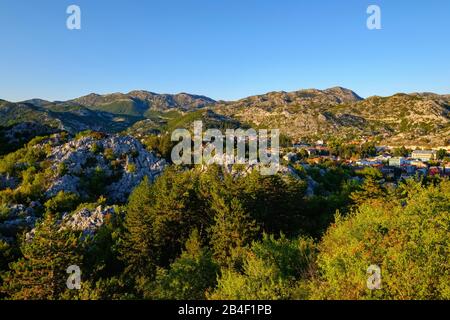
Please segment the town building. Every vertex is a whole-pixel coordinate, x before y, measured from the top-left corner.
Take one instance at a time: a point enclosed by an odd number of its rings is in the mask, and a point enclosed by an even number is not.
[[[428,161],[436,159],[436,154],[438,153],[434,150],[414,150],[412,153],[411,157],[414,159],[417,159],[423,161]]]
[[[400,167],[406,164],[407,162],[405,158],[403,157],[393,157],[388,160],[389,162],[389,166],[398,167]]]

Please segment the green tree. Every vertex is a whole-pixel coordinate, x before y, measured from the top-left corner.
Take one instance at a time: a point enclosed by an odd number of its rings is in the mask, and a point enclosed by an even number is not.
[[[218,281],[218,285],[215,291],[207,296],[209,299],[242,300],[268,300],[287,299],[291,298],[296,299],[303,299],[308,296],[306,281],[310,272],[310,268],[313,263],[316,252],[314,243],[311,239],[299,238],[294,240],[290,240],[282,236],[278,239],[273,236],[264,235],[262,241],[253,243],[251,250],[247,251],[246,257],[242,272],[232,269],[223,269],[222,274]]]
[[[175,260],[170,266],[169,270],[159,269],[155,282],[149,284],[145,297],[151,299],[199,300],[203,300],[208,289],[215,287],[218,271],[218,267],[214,261],[209,250],[202,247],[200,238],[197,230],[195,229],[186,243],[186,247],[180,257]]]
[[[443,160],[447,155],[447,150],[443,149],[441,149],[437,151],[436,158],[439,160]]]
[[[201,208],[205,205],[198,197],[197,186],[198,175],[190,171],[178,171],[174,168],[170,168],[151,185],[147,178],[132,192],[126,210],[126,215],[124,225],[124,231],[119,244],[122,261],[126,264],[126,273],[136,278],[154,279],[156,267],[167,267],[181,253],[183,245],[189,237],[191,231],[195,229],[204,230],[208,227],[209,218],[204,216],[205,210]]]
[[[270,176],[262,176],[258,171],[253,171],[252,173],[236,181],[231,180],[227,189],[232,190],[234,196],[240,199],[244,208],[258,224],[263,232],[276,234],[282,232],[288,235],[294,235],[301,231],[304,202],[304,196],[306,188],[306,184],[304,181],[291,178],[282,177],[278,175]]]
[[[205,212],[206,203],[204,199],[201,199],[198,191],[200,173],[193,171],[182,171],[175,168],[170,168],[165,171],[163,175],[157,178],[151,187],[152,191],[152,202],[150,208],[151,213],[155,218],[153,226],[154,232],[154,242],[156,246],[158,254],[158,265],[167,267],[169,263],[180,254],[185,243],[194,229],[199,230],[201,238],[210,224],[211,218]]]
[[[94,199],[104,194],[106,186],[107,178],[105,171],[99,166],[97,166],[89,177],[86,177],[84,181],[83,182],[86,187],[87,190],[89,195]]]
[[[406,149],[403,145],[402,147],[394,149],[394,156],[397,157],[408,157],[410,153],[410,150]]]
[[[60,299],[68,290],[66,283],[69,275],[65,272],[70,265],[76,265],[82,268],[82,255],[80,241],[76,233],[61,229],[54,216],[48,214],[35,230],[34,238],[30,241],[24,241],[20,248],[23,257],[17,261],[10,264],[10,271],[6,273],[3,279],[3,285],[2,290],[10,299],[31,300],[39,299],[48,300]]]
[[[249,214],[245,212],[240,202],[235,198],[227,200],[219,195],[214,195],[212,201],[211,206],[214,213],[214,223],[210,230],[211,236],[210,242],[215,259],[221,266],[231,265],[239,259],[243,250],[256,236],[258,229],[256,223]]]
[[[380,201],[388,195],[387,191],[378,180],[371,176],[368,176],[359,190],[355,191],[350,195],[350,199],[356,204],[358,205],[368,201],[373,201],[380,200]]]
[[[365,158],[375,156],[377,153],[376,147],[374,143],[370,142],[369,142],[361,145],[360,150],[360,157]]]
[[[156,260],[153,226],[155,218],[150,208],[152,203],[151,184],[146,176],[141,183],[134,189],[130,196],[126,211],[126,215],[124,223],[124,230],[119,241],[119,249],[120,257],[126,266],[125,271],[126,274],[135,275],[142,277],[152,277],[156,269]]]
[[[344,218],[338,216],[335,223],[320,242],[317,262],[318,268],[318,276],[312,283],[312,299],[450,299],[450,287],[449,281],[450,269],[450,240],[448,236],[450,211],[450,181],[443,181],[439,185],[423,187],[418,184],[415,188],[411,185],[403,189],[409,193],[398,200],[387,199],[379,203],[363,203],[350,215]],[[370,265],[378,265],[381,270],[381,290],[368,290],[367,285],[368,276],[367,270]]]
[[[165,134],[160,136],[152,135],[149,136],[145,139],[144,143],[147,149],[156,153],[160,156],[168,160],[172,159],[171,158],[171,152],[174,145],[174,142],[171,141],[171,137],[169,134]]]

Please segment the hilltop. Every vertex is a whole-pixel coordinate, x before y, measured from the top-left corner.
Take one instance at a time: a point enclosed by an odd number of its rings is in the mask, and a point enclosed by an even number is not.
[[[171,109],[179,109],[184,111],[197,109],[215,103],[214,99],[198,95],[193,95],[185,93],[173,94],[158,94],[142,90],[132,91],[126,94],[121,93],[109,94],[105,95],[91,94],[67,102],[78,104],[94,110],[98,110],[105,111],[116,114],[123,114],[137,116],[146,116],[152,111],[165,111]]]
[[[235,102],[219,103],[215,105],[215,111],[258,127],[279,128],[282,132],[295,140],[340,138],[344,140],[367,138],[377,138],[380,142],[400,145],[406,143],[415,143],[423,145],[440,145],[449,144],[448,139],[450,135],[450,95],[440,95],[429,93],[397,94],[389,97],[370,97],[364,100],[351,90],[340,88],[333,88],[326,90],[303,90],[289,93],[283,92],[275,92],[246,98]]]

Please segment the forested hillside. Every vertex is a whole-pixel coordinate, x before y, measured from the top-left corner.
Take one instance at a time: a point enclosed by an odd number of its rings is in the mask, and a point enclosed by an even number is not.
[[[165,165],[150,151],[146,151],[136,140],[87,132],[74,138],[58,135],[36,139],[23,148],[0,159],[0,242],[1,298],[6,299],[449,299],[449,281],[450,182],[436,177],[405,181],[395,188],[380,183],[380,177],[373,169],[357,173],[345,165],[326,163],[311,167],[297,167],[274,176],[262,176],[256,171],[239,175],[240,166],[231,174],[216,166],[187,168]],[[368,290],[366,268],[377,264],[382,270],[382,290]],[[81,290],[67,289],[67,267],[77,265],[82,269]],[[306,194],[312,178],[315,184],[314,194]],[[149,164],[154,164],[152,171],[145,171]]]

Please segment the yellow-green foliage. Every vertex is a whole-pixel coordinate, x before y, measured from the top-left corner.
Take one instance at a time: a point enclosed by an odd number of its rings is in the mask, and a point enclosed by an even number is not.
[[[131,173],[135,173],[136,171],[136,165],[132,163],[129,163],[127,166],[127,172]]]
[[[0,292],[6,292],[11,299],[24,300],[51,300],[60,299],[63,294],[69,291],[66,284],[67,278],[67,271],[68,266],[75,265],[82,266],[82,256],[80,255],[81,247],[78,233],[65,230],[60,230],[56,219],[51,215],[47,215],[43,221],[37,227],[33,241],[30,242],[24,241],[20,248],[22,254],[22,258],[10,264],[10,270],[2,276],[3,283],[0,288]],[[76,294],[76,290],[72,291]]]
[[[377,203],[363,204],[352,214],[345,218],[338,218],[335,225],[330,228],[320,244],[318,260],[319,276],[312,284],[313,292],[312,298],[323,299],[450,299],[450,181],[443,181],[440,185],[423,188],[416,186],[410,186],[407,198],[393,203],[386,201],[377,205]],[[367,288],[367,270],[370,265],[378,265],[381,269],[382,289],[372,291]]]
[[[56,195],[56,196],[48,200],[44,205],[47,211],[51,213],[61,213],[68,212],[74,209],[79,202],[79,196],[75,194],[67,192],[61,191]]]
[[[315,246],[312,240],[303,238],[294,240],[290,240],[282,236],[278,239],[272,236],[264,235],[262,242],[254,242],[251,249],[247,252],[243,267],[243,271],[232,269],[223,269],[221,278],[219,278],[217,289],[207,297],[210,299],[241,300],[272,300],[296,298],[307,293],[299,293],[298,290],[307,276],[309,267],[314,260],[315,252]]]
[[[205,299],[205,294],[209,288],[213,287],[216,283],[217,275],[219,270],[217,264],[213,261],[212,256],[208,249],[201,247],[201,241],[198,232],[194,230],[187,242],[186,247],[179,258],[174,261],[170,266],[169,271],[159,267],[155,282],[151,282],[146,296],[151,299],[180,299],[201,300]]]
[[[39,145],[35,145],[36,142],[33,140],[28,146],[17,151],[9,154],[0,159],[0,174],[18,175],[22,171],[27,168],[34,166],[36,166],[38,162],[43,160],[46,156],[45,148]]]

